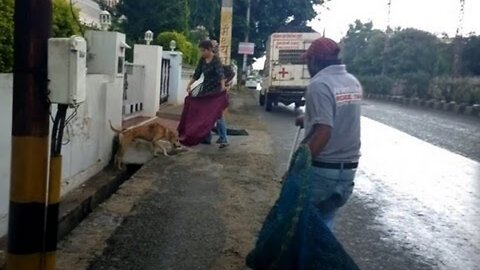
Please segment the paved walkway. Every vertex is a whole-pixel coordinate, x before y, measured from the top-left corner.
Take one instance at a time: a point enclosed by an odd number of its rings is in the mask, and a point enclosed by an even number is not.
[[[226,119],[231,127],[246,128],[251,136],[230,137],[230,147],[220,150],[216,145],[206,146],[202,145],[176,156],[157,158],[147,164],[108,201],[98,209],[77,228],[60,246],[58,269],[147,269],[245,269],[244,259],[253,246],[256,236],[265,217],[278,195],[280,184],[274,181],[274,162],[270,136],[254,111],[255,100],[250,94],[232,94],[232,104]]]

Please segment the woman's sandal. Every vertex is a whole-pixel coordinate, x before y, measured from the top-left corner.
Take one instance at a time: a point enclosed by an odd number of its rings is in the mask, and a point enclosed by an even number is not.
[[[220,143],[219,148],[220,149],[222,149],[227,147],[230,145],[227,143]]]

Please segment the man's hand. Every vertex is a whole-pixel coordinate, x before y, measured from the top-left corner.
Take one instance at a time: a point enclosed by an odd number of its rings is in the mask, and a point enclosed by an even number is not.
[[[192,91],[191,86],[192,85],[188,85],[186,90],[190,95]]]
[[[298,116],[295,121],[295,125],[301,128],[304,128],[304,115],[300,115],[302,116]]]
[[[322,152],[324,148],[330,140],[332,131],[332,127],[331,127],[327,125],[318,124],[313,127],[313,131],[311,135],[308,137],[308,141],[307,144],[312,154],[312,157],[316,157],[318,154]]]

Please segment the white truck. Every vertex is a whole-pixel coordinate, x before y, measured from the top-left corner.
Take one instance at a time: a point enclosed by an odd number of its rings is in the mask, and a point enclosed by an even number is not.
[[[304,105],[304,94],[310,78],[306,63],[301,59],[301,55],[305,52],[314,40],[323,36],[318,33],[274,33],[269,38],[266,45],[266,59],[263,74],[264,77],[260,94],[259,102],[261,106],[265,106],[266,111],[271,111],[274,105],[276,106],[280,103],[287,105],[294,104],[299,107]]]

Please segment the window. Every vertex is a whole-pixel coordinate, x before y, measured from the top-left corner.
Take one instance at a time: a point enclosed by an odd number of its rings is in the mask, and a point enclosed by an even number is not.
[[[117,74],[123,74],[124,72],[124,59],[123,57],[119,57],[118,60]]]
[[[305,50],[280,50],[279,53],[279,63],[282,64],[288,64],[301,65],[305,64],[305,61],[300,57],[307,51]]]

